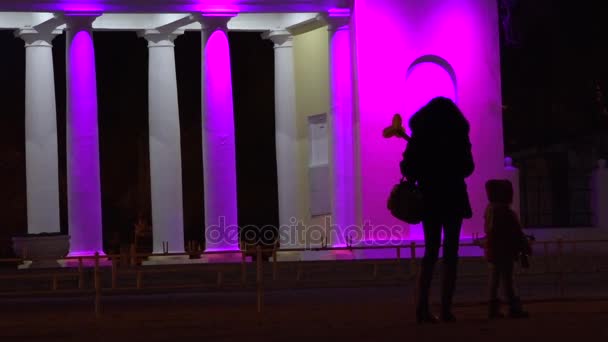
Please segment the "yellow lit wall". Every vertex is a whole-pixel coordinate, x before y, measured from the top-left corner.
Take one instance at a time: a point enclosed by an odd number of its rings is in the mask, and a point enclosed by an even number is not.
[[[328,46],[328,37],[327,26],[312,31],[294,36],[294,60],[296,91],[296,108],[298,128],[299,168],[302,172],[299,176],[299,187],[301,195],[300,216],[306,225],[320,225],[324,223],[324,217],[310,217],[308,164],[309,158],[308,127],[308,116],[329,112]]]

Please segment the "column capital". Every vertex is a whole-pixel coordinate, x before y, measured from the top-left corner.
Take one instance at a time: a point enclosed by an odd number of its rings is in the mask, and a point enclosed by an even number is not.
[[[28,27],[19,29],[14,32],[15,37],[19,37],[25,41],[25,47],[52,47],[52,40],[58,35],[62,33],[62,30],[57,29],[49,30],[39,30],[33,27]]]
[[[239,14],[235,12],[215,12],[213,13],[201,13],[193,14],[193,19],[199,22],[202,26],[202,30],[209,31],[214,31],[219,29],[226,31],[228,22],[234,17]]]
[[[184,30],[178,30],[171,32],[165,32],[158,30],[150,29],[152,30],[145,30],[138,32],[138,36],[142,37],[148,41],[148,48],[157,47],[174,47],[174,40],[180,35],[184,33]]]
[[[324,13],[324,17],[328,24],[328,30],[334,30],[347,29],[350,22],[351,17],[351,13],[350,9],[346,8],[334,8],[336,9],[331,9],[326,13]]]
[[[64,12],[62,13],[55,14],[55,17],[63,20],[66,24],[66,30],[75,29],[87,29],[92,27],[92,23],[103,13],[97,12]]]
[[[275,49],[280,48],[289,48],[293,47],[293,34],[287,30],[271,30],[262,34],[262,38],[270,40],[275,44],[274,47]]]

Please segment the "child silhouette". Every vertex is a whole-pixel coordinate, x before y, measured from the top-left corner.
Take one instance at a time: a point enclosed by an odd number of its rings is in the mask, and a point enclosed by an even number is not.
[[[490,277],[489,288],[490,296],[488,317],[491,319],[504,317],[500,310],[500,301],[498,297],[498,290],[501,280],[506,298],[509,305],[509,317],[516,318],[528,317],[528,313],[523,310],[520,299],[515,294],[513,282],[513,274],[514,262],[522,255],[529,255],[531,251],[527,238],[524,234],[517,215],[511,208],[513,197],[513,188],[511,182],[507,180],[491,180],[486,183],[486,190],[489,203],[485,213],[485,231],[486,235],[484,248],[486,258],[490,264]]]

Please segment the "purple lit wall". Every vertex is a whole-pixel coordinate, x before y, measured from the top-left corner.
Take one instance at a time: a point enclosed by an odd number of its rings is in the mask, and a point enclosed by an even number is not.
[[[471,123],[471,137],[477,172],[467,180],[475,218],[464,222],[464,236],[483,229],[482,216],[486,203],[483,185],[488,178],[505,177],[501,107],[498,13],[496,1],[476,0],[429,0],[425,1],[383,0],[355,0],[354,19],[356,46],[360,131],[362,220],[373,225],[402,225],[386,210],[386,200],[391,187],[400,179],[399,164],[406,144],[395,139],[383,139],[380,131],[389,124],[394,113],[401,113],[406,121],[422,105],[432,97],[441,95],[455,99]],[[403,238],[422,238],[420,229],[412,229]]]
[[[91,31],[81,24],[82,18],[74,19],[75,24],[67,30],[67,52],[66,56],[67,70],[67,153],[68,207],[69,232],[71,237],[70,255],[85,255],[92,254],[97,251],[102,252],[102,233],[99,146],[98,136],[97,99],[94,47]]]
[[[236,169],[234,117],[230,63],[230,53],[228,39],[226,31],[222,29],[215,29],[202,31],[203,47],[203,81],[202,85],[203,99],[203,115],[202,119],[203,131],[203,163],[204,177],[206,236],[206,250],[234,250],[238,248]]]

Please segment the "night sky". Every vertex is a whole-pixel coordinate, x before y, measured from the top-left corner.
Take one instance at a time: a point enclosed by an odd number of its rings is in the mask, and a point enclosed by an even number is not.
[[[514,26],[521,37],[521,45],[512,47],[502,39],[501,53],[504,114],[505,147],[507,154],[531,147],[541,147],[560,142],[579,143],[584,136],[596,133],[598,129],[603,129],[605,135],[608,118],[600,116],[595,98],[595,81],[600,81],[606,98],[608,86],[608,37],[601,11],[597,4],[589,6],[592,2],[585,0],[576,2],[546,0],[521,1],[514,14]]]
[[[572,2],[543,0],[524,1],[514,14],[514,27],[521,36],[521,45],[510,46],[502,39],[501,45],[505,143],[507,153],[558,142],[578,141],[583,136],[594,134],[607,124],[599,113],[594,91],[595,81],[600,81],[606,94],[608,87],[607,40],[601,29],[600,10],[579,5],[574,9]],[[123,242],[128,240],[137,217],[150,218],[147,109],[147,42],[132,32],[94,32],[97,69],[104,232],[106,246],[113,232],[120,232]],[[275,146],[274,141],[274,64],[272,43],[261,39],[259,33],[234,33],[230,34],[237,143],[237,166],[239,217],[240,225],[278,225]],[[22,40],[13,37],[13,31],[0,31],[0,41],[3,47],[0,59],[2,80],[0,84],[0,102],[3,108],[0,118],[0,190],[0,220],[3,224],[0,238],[7,242],[11,235],[26,232],[26,204],[24,144],[24,95],[25,54]],[[184,219],[187,240],[201,240],[203,232],[203,173],[201,140],[200,65],[200,32],[187,32],[176,40],[176,57],[182,144]],[[54,39],[54,55],[59,143],[59,159],[62,231],[67,232],[65,142],[65,34]],[[0,248],[8,249],[11,243],[0,243]]]

